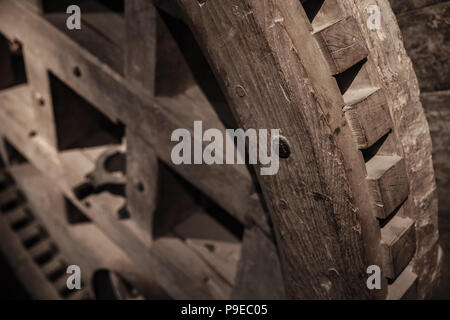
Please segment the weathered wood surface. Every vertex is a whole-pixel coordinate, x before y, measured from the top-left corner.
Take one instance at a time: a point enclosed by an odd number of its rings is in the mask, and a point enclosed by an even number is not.
[[[367,170],[368,174],[367,178],[374,207],[374,212],[377,217],[381,219],[385,219],[397,208],[398,208],[407,197],[409,193],[409,185],[406,173],[404,160],[398,156],[375,156],[367,162]]]
[[[403,34],[403,39],[408,52],[414,64],[422,92],[421,98],[429,122],[433,144],[433,162],[436,175],[439,199],[439,226],[441,242],[444,250],[444,265],[442,279],[435,297],[448,299],[450,290],[450,260],[448,256],[450,252],[449,241],[450,231],[450,203],[448,199],[448,194],[450,189],[449,178],[450,169],[448,160],[450,156],[448,149],[450,133],[450,119],[447,115],[449,95],[446,90],[450,89],[450,84],[448,76],[450,72],[449,62],[449,23],[448,19],[450,15],[449,8],[450,2],[446,0],[390,0],[395,12]]]
[[[226,72],[227,77],[222,77],[222,87],[227,90],[233,108],[243,127],[268,128],[279,126],[290,142],[294,154],[281,164],[281,176],[261,178],[263,190],[274,220],[286,271],[289,295],[297,297],[366,297],[364,276],[365,264],[377,263],[379,256],[376,247],[381,237],[375,220],[371,215],[371,208],[364,204],[368,191],[366,186],[359,188],[366,175],[366,167],[340,109],[349,101],[343,91],[342,79],[337,78],[337,85],[331,76],[358,62],[365,54],[360,55],[331,72],[327,71],[326,60],[316,59],[320,56],[310,31],[314,31],[314,20],[311,28],[298,2],[246,1],[230,8],[220,4],[204,3],[200,6],[180,0],[190,22],[204,46],[217,75]],[[186,91],[178,97],[154,98],[143,88],[136,89],[123,83],[120,60],[115,72],[105,65],[100,69],[96,57],[73,45],[74,53],[70,58],[53,56],[51,50],[46,52],[58,75],[73,86],[112,118],[135,126],[137,120],[120,110],[118,105],[110,106],[101,102],[106,97],[90,88],[106,81],[111,82],[99,90],[126,88],[107,101],[117,100],[124,94],[131,98],[129,106],[141,120],[137,129],[146,144],[154,148],[160,158],[170,163],[166,154],[170,146],[163,144],[163,133],[154,131],[169,124],[183,125],[200,116],[211,121],[211,125],[219,123],[215,116],[205,116],[206,100],[197,88]],[[378,76],[382,79],[384,88],[388,90],[388,103],[395,125],[385,144],[381,148],[386,155],[404,157],[408,175],[419,181],[416,172],[420,172],[429,189],[418,189],[415,184],[411,186],[413,193],[406,202],[402,215],[418,220],[419,266],[415,264],[421,296],[428,290],[421,281],[426,272],[433,281],[436,274],[437,248],[433,204],[434,190],[430,175],[429,148],[425,148],[426,162],[417,163],[410,145],[411,132],[397,124],[402,121],[404,101],[417,103],[416,92],[405,98],[391,82],[408,79],[410,68],[407,60],[400,77],[393,71],[399,49],[400,56],[404,54],[401,43],[395,50],[379,48],[380,39],[370,38],[364,28],[362,36],[371,40],[366,43],[379,49],[363,68],[368,68],[370,75],[367,89],[378,88]],[[232,195],[239,205],[234,206],[220,198],[218,193],[207,189],[203,174],[212,172],[195,169],[195,174],[184,167],[178,171],[242,221],[252,210],[253,188],[242,187],[240,196]],[[154,252],[160,264],[164,264],[168,253],[189,259],[195,256],[179,252],[184,247],[174,239],[161,239],[159,247]],[[65,68],[63,62],[77,62],[81,58],[83,66],[75,77],[85,76],[85,71],[89,70],[88,79],[92,78],[91,69],[107,74],[87,84],[81,84]],[[221,279],[211,277],[206,273],[205,289],[214,297],[227,297],[231,292],[228,284],[221,288]],[[341,7],[334,2],[332,16],[336,18],[334,10],[342,10],[357,17],[355,26],[364,25],[364,7],[347,1]],[[36,151],[47,154],[45,142],[33,138],[31,144],[25,143],[27,156]],[[57,41],[46,42],[50,47],[58,42],[67,46],[74,44],[50,28],[46,28]],[[181,281],[187,265],[178,260],[174,269],[180,271],[180,277],[169,274],[173,281]],[[0,20],[0,28],[7,28],[9,37],[21,36],[32,42],[25,32],[8,29]],[[413,112],[417,112],[416,123],[421,130],[424,126],[419,104],[414,104]],[[334,37],[336,47],[354,48],[353,43]],[[96,221],[108,230],[108,235],[112,236],[111,229],[118,228],[97,217]],[[214,21],[200,12],[223,13],[222,17]],[[88,210],[91,216],[105,209],[96,205]],[[188,109],[178,109],[188,99],[193,103]],[[24,142],[24,137],[11,135],[16,144]],[[332,27],[338,20],[326,21],[329,17],[324,14],[325,24]],[[243,73],[247,65],[264,67]],[[419,216],[417,206],[429,212],[427,216]],[[296,274],[299,265],[306,266],[306,273]],[[152,122],[153,128],[146,125],[156,116],[152,112],[163,116]],[[304,243],[307,252],[299,252],[298,243]],[[323,46],[324,53],[334,53],[333,48]],[[420,246],[424,239],[431,240],[430,246]],[[199,253],[207,263],[209,258],[200,249]],[[304,292],[307,285],[314,287],[314,292]],[[351,84],[361,84],[358,75]],[[204,277],[205,273],[197,272],[194,277]],[[383,40],[385,30],[376,34]],[[317,251],[317,242],[326,244]],[[407,151],[399,150],[400,142],[404,145]],[[425,135],[420,141],[429,142],[429,137]],[[49,27],[36,21],[34,26]],[[406,180],[404,169],[399,178]],[[408,189],[407,182],[402,184],[402,190]],[[380,62],[387,70],[378,70]],[[390,10],[383,6],[390,20]],[[226,270],[226,278],[231,280],[231,274]],[[345,247],[350,250],[345,253],[339,250]],[[415,89],[414,78],[409,85]],[[337,241],[342,241],[342,247],[336,246]],[[65,189],[66,180],[59,183]],[[246,53],[241,57],[238,48]],[[258,79],[272,79],[264,83]],[[47,166],[41,161],[41,170]],[[245,174],[238,175],[243,182]],[[261,207],[253,211],[262,213]],[[227,170],[224,174],[239,171]],[[315,237],[305,234],[312,231]],[[425,194],[419,194],[425,190],[431,191]],[[362,253],[363,241],[366,253]],[[392,38],[397,38],[396,29]],[[46,41],[43,35],[38,40]],[[386,148],[387,141],[392,148]],[[174,266],[173,259],[168,265]]]
[[[323,81],[324,92],[335,91],[330,103],[316,97],[322,92],[315,88],[313,97],[312,89],[306,81],[305,65],[323,70],[321,77],[329,72],[325,61],[317,60],[317,46],[312,35],[308,32],[310,26],[298,1],[236,1],[229,3],[208,1],[202,6],[190,1],[178,1],[188,16],[189,23],[217,75],[241,126],[245,128],[279,128],[291,145],[292,155],[286,160],[282,160],[278,175],[259,178],[275,226],[281,257],[288,297],[295,298],[363,298],[369,295],[365,285],[363,272],[365,263],[362,251],[362,241],[358,231],[360,227],[350,200],[350,192],[341,158],[332,139],[334,129],[329,124],[341,123],[343,115],[339,112],[344,103],[336,83],[327,88],[327,84],[333,80],[331,74]],[[344,128],[347,138],[354,146],[349,129]]]
[[[327,26],[322,30],[313,30],[317,33],[315,35],[321,48],[323,49],[331,70],[332,74],[337,74],[342,72],[353,66],[366,57],[368,54],[367,48],[363,39],[356,21],[351,17],[347,17],[347,18]]]
[[[125,47],[125,78],[138,86],[142,86],[149,94],[154,95],[155,91],[157,38],[157,15],[155,7],[149,1],[137,0],[125,1],[125,15],[126,43],[119,43]],[[127,130],[127,184],[126,188],[127,206],[132,218],[143,232],[143,236],[150,246],[153,229],[153,219],[156,208],[158,181],[158,160],[154,151],[141,137],[133,134],[131,130]]]
[[[387,300],[401,300],[399,299],[408,300],[415,300],[418,298],[417,293],[417,275],[412,271],[412,267],[407,267],[400,275],[396,282],[389,286]]]
[[[55,185],[30,164],[10,167],[11,173],[26,196],[36,215],[48,232],[51,239],[58,239],[57,244],[63,255],[69,258],[66,263],[77,265],[81,267],[85,287],[82,289],[88,289],[93,297],[92,278],[95,272],[102,269],[106,269],[119,273],[139,289],[149,299],[167,296],[154,281],[156,281],[149,270],[135,264],[123,250],[115,244],[96,226],[92,222],[70,225],[65,217],[67,208],[64,196]],[[46,271],[55,268],[54,264],[45,266]]]
[[[244,127],[263,127],[280,126],[283,133],[293,145],[295,151],[296,136],[303,136],[302,151],[306,148],[304,141],[305,132],[291,132],[282,125],[293,122],[292,114],[287,121],[285,114],[290,111],[289,105],[302,88],[291,89],[289,71],[284,71],[283,67],[289,64],[290,71],[301,77],[302,71],[293,72],[296,61],[282,51],[284,47],[299,48],[295,53],[302,58],[302,68],[306,69],[314,94],[315,102],[325,108],[332,105],[337,110],[342,107],[343,99],[335,90],[336,86],[326,75],[326,69],[319,60],[307,32],[298,32],[303,29],[308,30],[307,21],[297,18],[303,15],[297,3],[263,1],[257,4],[251,1],[234,5],[234,9],[229,12],[223,5],[207,2],[201,5],[179,0],[180,4],[187,13],[188,21],[205,50],[218,77],[226,73],[228,80],[221,83],[240,122]],[[434,177],[431,162],[431,146],[428,129],[418,96],[417,83],[409,59],[406,55],[393,14],[387,1],[377,1],[386,22],[381,30],[373,33],[366,25],[367,16],[366,9],[368,2],[344,1],[338,7],[348,15],[355,17],[371,54],[363,69],[367,68],[367,76],[353,75],[353,83],[368,80],[367,85],[359,84],[360,88],[381,88],[385,94],[392,118],[394,132],[386,141],[392,147],[391,151],[383,145],[380,150],[390,156],[405,157],[406,170],[401,170],[401,181],[412,180],[410,191],[407,183],[402,183],[401,199],[405,199],[408,191],[412,192],[405,203],[405,215],[418,221],[418,235],[419,250],[414,259],[414,271],[419,274],[418,288],[420,298],[429,293],[439,269],[437,253],[436,205]],[[339,113],[326,110],[328,128],[334,133],[336,144],[342,152],[344,166],[353,168],[346,171],[355,194],[354,198],[361,213],[360,218],[364,221],[362,234],[367,237],[365,243],[371,243],[366,250],[370,252],[370,247],[376,247],[377,235],[376,228],[369,216],[371,212],[359,199],[363,199],[366,191],[359,187],[366,170],[355,167],[360,160],[348,143],[347,128],[342,127]],[[274,183],[282,178],[278,177],[269,179],[260,179],[277,231],[283,234],[290,208],[289,192],[282,189],[286,183]],[[297,238],[285,239],[278,237],[282,259],[290,259],[290,263],[283,260],[285,275],[294,272],[287,268],[295,258],[298,266],[300,258],[289,244],[302,241]],[[284,80],[281,89],[256,81],[260,78]],[[289,295],[301,294],[291,285],[300,279],[290,278],[287,283]],[[294,154],[286,163],[282,163],[279,175],[294,162],[298,154]],[[248,64],[253,66],[252,72],[255,77],[250,80],[245,76]],[[342,94],[345,80],[347,76],[337,78]],[[291,124],[291,127],[311,126],[312,119],[308,117],[310,121],[301,124]],[[282,207],[286,209],[282,216],[276,200],[282,197]],[[270,123],[265,122],[267,109],[270,103]],[[310,102],[303,99],[302,108],[308,108]],[[376,248],[371,256],[372,262],[377,260]],[[418,148],[418,138],[427,148]],[[289,228],[286,234],[297,234],[293,228]],[[270,67],[266,64],[269,57],[274,61]],[[208,17],[214,14],[221,17],[214,20]],[[236,95],[237,87],[243,89],[243,93]],[[419,129],[412,130],[411,122],[415,123]],[[303,166],[296,164],[296,168],[299,172]],[[297,211],[306,205],[295,207]],[[436,260],[429,260],[429,256],[434,256]],[[328,160],[319,158],[318,163]],[[324,184],[333,184],[325,179]],[[331,9],[332,17],[337,18]],[[296,174],[291,172],[291,178]],[[390,210],[396,207],[392,204]],[[316,207],[315,212],[321,211]]]
[[[5,120],[5,124],[0,128],[2,135],[6,136],[30,162],[56,184],[68,199],[89,218],[117,245],[124,250],[131,259],[138,265],[153,270],[161,286],[173,297],[179,299],[193,298],[198,299],[228,298],[231,293],[231,286],[227,283],[183,241],[175,238],[166,238],[156,241],[149,251],[145,240],[140,237],[140,233],[136,232],[134,223],[120,221],[114,213],[125,204],[122,198],[105,193],[92,196],[85,202],[79,201],[73,193],[73,188],[83,182],[86,174],[93,170],[94,162],[91,157],[85,155],[89,150],[82,152],[78,150],[58,153],[54,149],[49,147],[44,140],[37,136],[30,139],[29,130],[25,124],[32,122],[22,113],[23,108],[17,106],[30,105],[29,87],[22,86],[0,93],[0,117]],[[97,149],[93,152],[98,154]]]
[[[404,206],[406,216],[416,221],[417,249],[413,262],[413,272],[418,275],[417,286],[419,299],[429,296],[438,278],[441,263],[438,253],[439,248],[436,244],[438,240],[437,221],[437,197],[431,154],[431,140],[425,116],[419,97],[419,86],[412,67],[411,61],[407,54],[402,41],[400,30],[397,25],[396,20],[388,1],[384,0],[370,1],[353,1],[349,0],[342,2],[358,19],[363,31],[363,36],[367,41],[371,59],[375,68],[371,68],[369,74],[379,76],[381,87],[385,92],[397,137],[403,152],[399,155],[404,157],[410,188],[410,194]],[[378,5],[381,10],[382,21],[380,30],[372,31],[367,28],[366,22],[368,17],[366,7],[373,4]]]
[[[126,39],[125,68],[125,76],[153,93],[155,86],[157,39],[157,15],[156,10],[151,1],[139,0],[129,0],[125,2]]]
[[[396,279],[403,270],[407,267],[415,252],[416,246],[415,225],[413,220],[409,218],[402,218],[396,215],[382,230],[382,248],[384,257],[383,268],[386,276],[391,279]]]
[[[30,112],[32,113],[35,120],[34,130],[37,130],[48,142],[50,146],[57,147],[58,143],[56,134],[55,119],[53,108],[52,97],[48,72],[41,62],[41,58],[28,48],[24,49],[24,58],[26,66],[27,78],[27,82],[30,86],[31,101]]]
[[[391,130],[392,124],[386,101],[383,94],[380,90],[373,91],[372,89],[367,90],[361,89],[356,91],[360,94],[354,94],[351,101],[346,100],[347,105],[344,110],[347,121],[355,137],[356,142],[360,149],[366,149],[372,146]]]
[[[263,209],[259,203],[254,203],[250,197],[254,192],[251,178],[245,166],[210,166],[206,165],[186,166],[174,166],[170,158],[173,143],[168,143],[167,139],[175,129],[182,128],[193,130],[193,120],[202,120],[204,129],[215,128],[225,129],[203,94],[198,92],[198,88],[191,88],[184,93],[172,98],[168,97],[153,97],[145,91],[130,84],[117,73],[101,62],[93,55],[81,47],[69,37],[38,16],[27,10],[15,1],[1,1],[0,6],[0,28],[8,37],[22,39],[30,48],[38,48],[46,58],[44,62],[57,76],[113,120],[121,120],[155,150],[159,158],[171,166],[184,177],[243,223],[248,215],[259,224],[263,229],[267,230],[267,223],[264,219]],[[15,26],[14,17],[26,17],[27,23]],[[82,80],[73,73],[75,66],[82,73]],[[65,47],[67,54],[61,56],[58,52],[60,47]],[[212,187],[220,181],[220,188]]]
[[[274,243],[270,241],[258,228],[250,228],[245,231],[242,247],[241,259],[238,266],[236,283],[231,298],[239,300],[264,299],[286,299],[286,295],[282,277],[279,269],[281,268],[280,263]],[[273,250],[267,250],[268,247],[273,247]]]

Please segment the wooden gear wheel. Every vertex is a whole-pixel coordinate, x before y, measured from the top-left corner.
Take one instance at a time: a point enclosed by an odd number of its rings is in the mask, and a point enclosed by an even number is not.
[[[438,278],[441,255],[438,243],[436,193],[428,127],[419,98],[417,81],[388,1],[324,0],[144,0],[104,1],[0,0],[0,132],[4,171],[1,175],[0,247],[34,298],[163,299],[420,299],[428,297]],[[260,176],[259,166],[229,165],[174,165],[171,160],[173,130],[184,127],[193,133],[194,121],[202,121],[203,129],[248,128],[281,129],[284,146],[278,175]],[[64,273],[68,264],[81,266],[84,289],[77,293],[66,291]],[[68,30],[66,7],[77,2],[82,11],[82,30]],[[383,19],[380,28],[372,31],[367,24],[367,5],[376,3]],[[370,265],[382,267],[381,290],[369,290],[366,282]]]

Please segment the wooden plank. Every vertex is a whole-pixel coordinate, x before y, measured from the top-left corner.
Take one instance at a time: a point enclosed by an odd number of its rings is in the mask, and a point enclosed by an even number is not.
[[[156,9],[150,1],[136,0],[125,1],[125,24],[127,40],[125,46],[125,75],[126,79],[144,88],[152,97],[155,92],[156,61],[157,43],[157,16]],[[143,236],[150,246],[153,230],[153,218],[156,207],[158,182],[158,160],[154,151],[142,138],[134,134],[131,130],[127,130],[127,183],[126,190],[128,206],[132,218],[143,232]]]
[[[153,220],[157,202],[158,178],[158,160],[153,150],[139,137],[131,133],[127,135],[127,152],[126,150],[127,164],[126,172],[127,178],[126,192],[127,200],[127,207],[130,213],[131,217],[136,223],[139,229],[143,231],[143,236],[150,246],[153,229]]]
[[[329,64],[331,72],[334,75],[342,72],[353,66],[368,56],[368,49],[360,31],[360,28],[356,21],[353,17],[348,17],[333,24],[325,27],[325,29],[316,31],[315,36]]]
[[[112,42],[118,47],[123,48],[126,41],[126,30],[125,19],[121,14],[112,11],[97,1],[86,1],[79,4],[82,12],[82,23],[95,30],[100,33],[100,35],[106,38]]]
[[[412,267],[407,267],[401,274],[393,284],[389,285],[388,292],[387,300],[413,300],[417,299],[417,275],[412,271]]]
[[[109,65],[113,69],[120,74],[124,74],[124,60],[123,43],[116,44],[110,39],[99,33],[95,24],[90,25],[85,23],[81,29],[73,31],[68,29],[66,24],[67,18],[67,14],[63,13],[50,13],[45,15],[46,20],[55,26],[59,31],[63,33],[69,38],[74,41],[94,55],[104,63]],[[123,34],[123,31],[118,31],[119,28],[123,27],[123,24],[116,25],[113,18],[110,25],[110,33]]]
[[[371,147],[392,129],[392,124],[386,100],[382,91],[378,90],[375,91],[371,90],[361,90],[354,96],[352,101],[347,102],[348,104],[343,110],[350,127],[354,135],[357,144],[360,149],[365,149]]]
[[[235,281],[237,272],[237,266],[241,253],[241,243],[239,239],[211,216],[201,210],[197,209],[197,211],[181,223],[174,228],[173,233],[185,240],[188,246],[192,248],[195,252],[219,274],[231,285],[235,285]]]
[[[411,261],[414,255],[416,247],[416,239],[415,224],[413,220],[408,218],[403,218],[396,216],[385,226],[381,230],[382,239],[381,246],[384,257],[383,271],[385,276],[391,279],[396,279],[398,276]]]
[[[256,228],[250,228],[245,231],[244,236],[241,255],[238,266],[236,284],[233,290],[232,299],[239,300],[281,300],[286,298],[285,290],[282,276],[280,263],[274,243],[270,241]]]
[[[186,282],[178,287],[185,287],[181,290],[189,290],[189,297],[199,297],[205,299],[211,298],[220,299],[229,299],[231,294],[232,287],[220,276],[216,272],[212,272],[206,263],[201,260],[201,264],[197,254],[191,250],[187,250],[188,246],[180,240],[175,238],[160,238],[154,244],[151,250],[153,255],[164,265],[166,264],[164,272],[161,272],[161,277],[166,277],[166,281],[170,281],[174,284],[190,279],[196,282],[196,286],[186,286]],[[182,289],[180,288],[172,288],[173,291]]]
[[[234,286],[235,284],[238,268],[238,262],[241,256],[241,249],[242,245],[238,242],[236,243],[203,239],[187,239],[186,243],[198,253],[202,258],[206,262],[224,278],[230,285]]]
[[[309,298],[366,297],[370,295],[363,279],[364,261],[361,234],[356,232],[361,227],[350,204],[348,180],[340,179],[345,176],[345,167],[338,164],[347,163],[358,176],[353,185],[360,185],[364,178],[364,164],[354,145],[350,130],[341,127],[343,99],[325,61],[317,58],[318,54],[317,44],[309,31],[312,27],[304,16],[300,1],[289,0],[285,1],[257,0],[235,1],[232,6],[224,2],[208,1],[203,5],[187,0],[180,0],[180,4],[186,13],[187,21],[199,42],[204,46],[204,52],[219,79],[240,126],[244,128],[280,128],[289,143],[292,154],[287,160],[282,160],[277,176],[258,177],[274,224],[281,256],[287,293],[290,298]],[[345,146],[346,162],[336,152],[336,146],[327,137],[339,140],[340,147]],[[372,233],[368,231],[371,246],[377,242],[376,228]],[[361,215],[375,223],[368,207]],[[334,212],[339,219],[332,221],[329,212]],[[340,277],[334,277],[334,270],[338,272]],[[353,156],[356,160],[347,162]],[[327,125],[321,119],[327,119]]]
[[[126,37],[125,62],[125,77],[144,87],[149,92],[154,93],[155,85],[156,51],[157,14],[154,6],[151,1],[141,0],[130,0],[125,2]]]
[[[29,7],[29,8],[37,13],[42,14],[43,12],[43,0],[17,0],[23,3],[25,5]]]
[[[425,232],[417,231],[417,253],[414,261],[414,271],[418,276],[418,298],[422,299],[426,297],[437,279],[440,261],[428,258],[433,251],[432,245],[438,237],[437,219],[437,202],[432,159],[432,145],[427,123],[419,97],[419,86],[409,57],[402,40],[411,39],[418,39],[417,33],[424,34],[428,36],[429,32],[414,31],[407,36],[401,34],[396,18],[388,1],[377,0],[372,3],[378,5],[382,19],[379,29],[375,32],[367,27],[367,3],[363,1],[352,1],[344,0],[338,2],[347,10],[354,13],[362,29],[364,37],[370,45],[370,54],[368,58],[369,75],[379,79],[376,85],[385,90],[391,115],[394,125],[394,134],[397,138],[397,148],[396,153],[405,159],[405,165],[410,185],[410,194],[404,205],[405,215],[416,221],[416,225]],[[416,20],[410,19],[411,23]]]
[[[404,159],[398,156],[374,156],[367,164],[367,178],[371,192],[373,209],[376,216],[381,219],[387,218],[407,197],[409,193],[409,185],[406,173]]]
[[[33,130],[35,130],[46,140],[48,144],[56,148],[58,143],[56,130],[53,101],[48,71],[42,63],[42,59],[39,54],[34,53],[28,47],[24,49],[27,77],[31,98],[30,102],[34,121]]]

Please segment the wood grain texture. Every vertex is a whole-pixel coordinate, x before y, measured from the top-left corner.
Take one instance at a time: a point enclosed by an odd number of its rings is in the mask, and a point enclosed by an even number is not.
[[[143,232],[143,237],[150,246],[153,229],[153,219],[157,204],[158,180],[158,171],[159,167],[158,160],[153,150],[138,136],[131,134],[127,134],[126,168],[127,182],[126,189],[127,207],[130,212],[131,217],[139,229]]]
[[[374,212],[378,218],[383,219],[387,218],[396,208],[400,206],[407,197],[409,193],[409,185],[406,173],[404,161],[401,157],[395,156],[374,156],[367,164],[367,168],[368,174],[367,179],[370,187],[373,204]]]
[[[360,29],[356,21],[352,17],[348,17],[326,27],[323,30],[317,31],[315,35],[318,42],[326,57],[333,75],[343,72],[365,58],[368,54],[367,48],[364,40],[360,32]]]
[[[145,91],[127,82],[120,74],[59,30],[25,8],[15,1],[1,1],[0,6],[0,27],[1,31],[15,38],[23,39],[29,47],[40,48],[46,57],[44,61],[60,79],[114,121],[120,120],[151,146],[161,160],[165,162],[204,193],[242,222],[249,216],[267,230],[267,224],[261,204],[253,202],[249,197],[255,192],[249,172],[245,166],[231,165],[224,166],[192,165],[174,166],[170,156],[174,143],[167,143],[174,129],[185,128],[193,132],[193,120],[202,120],[204,129],[217,128],[225,130],[216,113],[209,108],[210,105],[205,96],[195,87],[175,97],[162,97],[154,98]],[[27,24],[20,24],[20,28],[12,27],[15,17],[27,16]],[[83,74],[82,79],[74,76],[73,67],[78,67]],[[67,50],[65,55],[59,55],[58,50],[64,46]],[[221,188],[210,187],[219,183]]]
[[[125,2],[126,45],[125,54],[125,76],[132,81],[135,81],[138,85],[142,85],[145,89],[153,93],[155,89],[156,48],[157,16],[156,10],[151,1],[141,0],[129,0]]]
[[[380,90],[373,92],[373,90],[361,90],[364,92],[361,98],[356,98],[355,102],[350,104],[343,109],[347,120],[355,137],[356,143],[360,149],[365,149],[371,147],[392,129],[392,123],[386,101],[383,94]]]
[[[31,123],[22,112],[23,108],[14,106],[29,105],[29,88],[25,85],[0,93],[0,118],[4,119],[5,126],[0,127],[1,132],[40,172],[45,174],[74,205],[95,223],[110,240],[125,251],[137,266],[153,270],[160,285],[170,296],[180,299],[194,298],[199,299],[227,299],[231,293],[231,286],[225,281],[184,242],[175,238],[160,239],[149,250],[133,223],[120,221],[114,213],[124,205],[124,200],[120,197],[105,193],[88,197],[89,206],[84,202],[79,201],[73,192],[73,188],[83,182],[86,174],[93,170],[94,162],[91,157],[85,155],[87,150],[82,151],[78,150],[59,153],[49,147],[45,140],[38,137],[30,138],[25,123]]]
[[[369,60],[369,74],[378,78],[380,87],[384,90],[393,122],[395,134],[401,147],[398,151],[405,160],[405,165],[410,187],[410,194],[405,204],[405,215],[416,221],[417,249],[413,262],[413,268],[418,277],[418,298],[423,299],[431,294],[431,290],[438,280],[441,260],[438,259],[436,243],[438,238],[437,221],[437,206],[436,187],[431,155],[432,148],[428,125],[419,97],[419,85],[412,66],[411,60],[407,55],[395,17],[388,1],[384,0],[368,1],[345,0],[340,3],[359,21],[363,35],[367,42],[370,53]],[[380,7],[382,19],[381,28],[375,32],[368,29],[366,22],[368,17],[366,10],[367,6],[376,4]]]
[[[414,255],[416,247],[415,225],[412,219],[395,216],[388,224],[382,228],[382,249],[384,256],[383,269],[387,278],[396,279],[398,276],[410,262]]]
[[[82,270],[83,282],[83,289],[87,289],[94,297],[93,278],[95,272],[101,269],[106,269],[118,273],[130,282],[143,294],[149,298],[168,297],[155,282],[151,272],[134,264],[127,254],[116,245],[92,223],[71,224],[65,219],[67,207],[64,197],[55,185],[46,177],[30,164],[9,167],[11,173],[26,196],[37,217],[47,231],[51,239],[58,239],[57,245],[61,255],[69,258],[55,257],[41,268],[45,274],[50,275],[61,267],[62,262],[79,265]]]
[[[363,280],[364,260],[360,235],[356,232],[358,225],[350,200],[349,189],[340,157],[336,149],[326,117],[332,117],[329,104],[322,105],[326,110],[326,116],[311,93],[311,89],[307,84],[300,48],[293,50],[302,35],[309,34],[306,44],[317,50],[311,34],[307,31],[310,25],[298,1],[233,1],[229,3],[209,1],[200,7],[195,1],[178,1],[188,16],[187,20],[209,59],[212,67],[218,77],[239,122],[243,128],[279,128],[291,145],[292,153],[290,158],[282,161],[277,176],[258,177],[274,223],[281,255],[287,294],[290,298],[361,298],[369,296]],[[340,100],[341,108],[343,104],[342,97],[337,90]],[[297,18],[291,20],[288,11]],[[322,66],[326,69],[325,60]]]
[[[57,130],[55,121],[56,119],[53,109],[53,99],[50,85],[50,81],[48,71],[41,62],[41,59],[27,48],[25,51],[25,58],[27,77],[27,82],[30,86],[31,104],[30,112],[33,114],[34,122],[35,122],[34,129],[38,131],[50,146],[57,147],[58,145]]]
[[[390,285],[388,293],[387,300],[413,300],[417,299],[417,275],[412,271],[412,267],[408,267],[403,271],[399,277],[394,283]]]
[[[256,228],[250,228],[245,231],[242,247],[242,252],[238,267],[236,283],[231,298],[238,300],[258,299],[265,300],[269,299],[271,300],[286,299],[286,295],[282,276],[280,263],[274,243],[268,239]]]

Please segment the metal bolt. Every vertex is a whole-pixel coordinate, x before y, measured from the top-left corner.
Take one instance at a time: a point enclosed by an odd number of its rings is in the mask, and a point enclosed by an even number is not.
[[[246,92],[244,88],[242,86],[238,85],[237,87],[236,85],[236,94],[240,97],[242,98],[246,96]]]
[[[37,99],[39,106],[44,107],[45,105],[45,100],[42,96],[38,95],[37,98]]]
[[[73,70],[73,74],[77,77],[81,77],[82,74],[80,69],[77,65]]]
[[[285,137],[281,136],[278,136],[278,145],[275,145],[275,151],[278,151],[278,154],[280,158],[285,159],[289,158],[291,154],[291,149],[288,141]]]
[[[279,205],[282,210],[287,210],[289,207],[287,201],[283,199],[282,198],[279,202]]]
[[[139,192],[143,192],[145,191],[145,187],[143,183],[142,182],[138,182],[136,186],[136,187]]]

